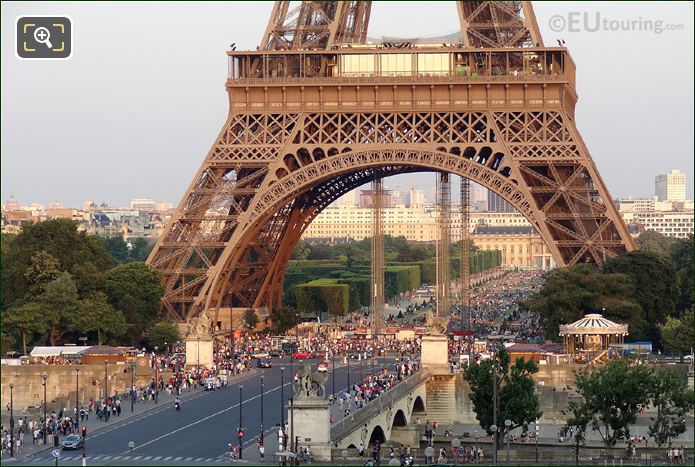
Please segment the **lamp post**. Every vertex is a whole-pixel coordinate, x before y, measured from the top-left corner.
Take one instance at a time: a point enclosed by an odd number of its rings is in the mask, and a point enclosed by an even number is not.
[[[242,451],[243,443],[243,421],[242,417],[243,397],[243,386],[239,384],[239,429],[238,433],[239,447],[239,460],[243,459]]]
[[[159,381],[159,376],[158,372],[159,364],[156,354],[158,350],[158,346],[154,346],[155,356],[155,388],[155,392],[154,396],[156,405],[158,403]],[[197,339],[197,346],[199,350],[199,336]]]
[[[43,427],[42,431],[43,435],[43,444],[46,445],[47,443],[47,386],[47,379],[48,375],[45,373],[42,374],[44,393],[44,402]]]
[[[105,384],[104,395],[104,418],[105,422],[108,422],[109,414],[110,414],[110,410],[108,406],[108,359],[104,360],[105,367],[104,384]]]
[[[284,396],[284,367],[281,367],[281,382],[280,386],[281,392],[281,403],[280,408],[281,406],[281,429],[284,430],[284,403],[285,405]]]
[[[261,374],[261,403],[260,426],[260,442],[262,446],[264,443],[264,378]]]
[[[290,452],[295,455],[294,460],[296,461],[296,443],[294,437],[294,412],[293,393],[291,398],[290,396],[290,444]],[[296,462],[293,461],[293,465],[296,465]]]
[[[9,386],[10,390],[10,456],[14,458],[14,429],[13,406],[13,390],[14,384],[10,382]]]
[[[506,428],[507,438],[506,462],[508,465],[510,461],[510,433],[512,422],[511,420],[507,419],[506,419],[504,423]]]
[[[76,367],[76,397],[75,401],[76,405],[75,406],[75,420],[77,426],[79,423],[79,375],[80,367],[79,363]]]
[[[335,399],[336,395],[335,388],[335,356],[334,352],[331,353],[332,367],[332,394],[333,402],[335,405]]]
[[[130,462],[132,466],[133,461],[133,457],[132,452],[135,446],[135,444],[133,441],[129,441],[128,443],[128,447],[130,452]]]
[[[497,466],[497,437],[496,433],[498,429],[498,427],[494,424],[492,425],[491,425],[489,429],[493,436],[493,464]]]
[[[198,335],[196,338],[197,346],[196,345],[197,354],[197,363],[196,368],[199,372],[200,362],[199,348],[200,342],[200,338]],[[155,347],[155,352],[157,348],[158,347]]]
[[[496,433],[497,429],[497,422],[498,400],[497,375],[497,356],[496,354],[492,356],[494,359],[492,364],[493,376],[493,424],[491,428],[493,427],[496,429],[493,431],[494,441],[494,464],[497,465],[497,437]]]
[[[346,351],[347,369],[347,389],[349,395],[350,393],[350,360],[351,358],[349,352]]]
[[[131,391],[129,392],[131,400],[131,413],[135,412],[134,411],[134,401],[135,397],[134,382],[134,375],[136,366],[135,364],[135,360],[131,360]]]

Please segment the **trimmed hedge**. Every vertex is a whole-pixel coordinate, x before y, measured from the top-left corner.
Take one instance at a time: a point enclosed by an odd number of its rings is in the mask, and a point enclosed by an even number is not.
[[[335,279],[318,279],[305,284],[295,286],[295,293],[297,300],[297,306],[300,312],[312,313],[323,312],[327,312],[333,315],[342,316],[348,313],[349,305],[349,286],[346,284],[338,284]]]

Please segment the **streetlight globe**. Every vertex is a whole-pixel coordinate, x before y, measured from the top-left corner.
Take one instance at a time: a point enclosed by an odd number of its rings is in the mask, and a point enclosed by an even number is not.
[[[508,419],[506,419],[504,423],[506,427],[510,427],[512,425],[512,421]]]
[[[11,383],[9,385],[10,389],[13,389],[14,385],[15,384]]]
[[[44,382],[47,378],[48,376],[45,372],[44,374],[43,372],[42,377],[44,380]]]
[[[498,427],[494,424],[490,426],[490,430],[493,434],[494,433],[498,430]]]

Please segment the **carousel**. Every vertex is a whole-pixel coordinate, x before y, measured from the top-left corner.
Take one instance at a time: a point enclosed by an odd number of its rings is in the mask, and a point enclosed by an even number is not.
[[[600,314],[587,314],[581,319],[571,324],[559,326],[559,334],[563,339],[565,352],[572,355],[581,354],[589,354],[608,350],[610,346],[615,344],[622,345],[624,342],[624,338],[628,333],[628,325],[615,323],[605,318]]]

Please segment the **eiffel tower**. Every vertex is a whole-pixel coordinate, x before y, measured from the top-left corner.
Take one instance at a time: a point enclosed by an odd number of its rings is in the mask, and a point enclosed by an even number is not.
[[[288,1],[276,1],[258,51],[227,51],[229,114],[224,125],[147,261],[162,274],[165,291],[161,308],[168,318],[189,325],[189,332],[209,333],[222,308],[274,308],[281,305],[283,279],[293,247],[318,213],[343,194],[375,179],[410,172],[450,173],[475,182],[497,193],[522,213],[543,238],[559,267],[583,262],[599,263],[636,248],[575,124],[576,87],[575,64],[566,48],[544,46],[530,1],[455,1],[461,34],[459,42],[430,44],[399,40],[378,44],[366,43],[371,6],[370,1],[304,1],[292,10]]]

